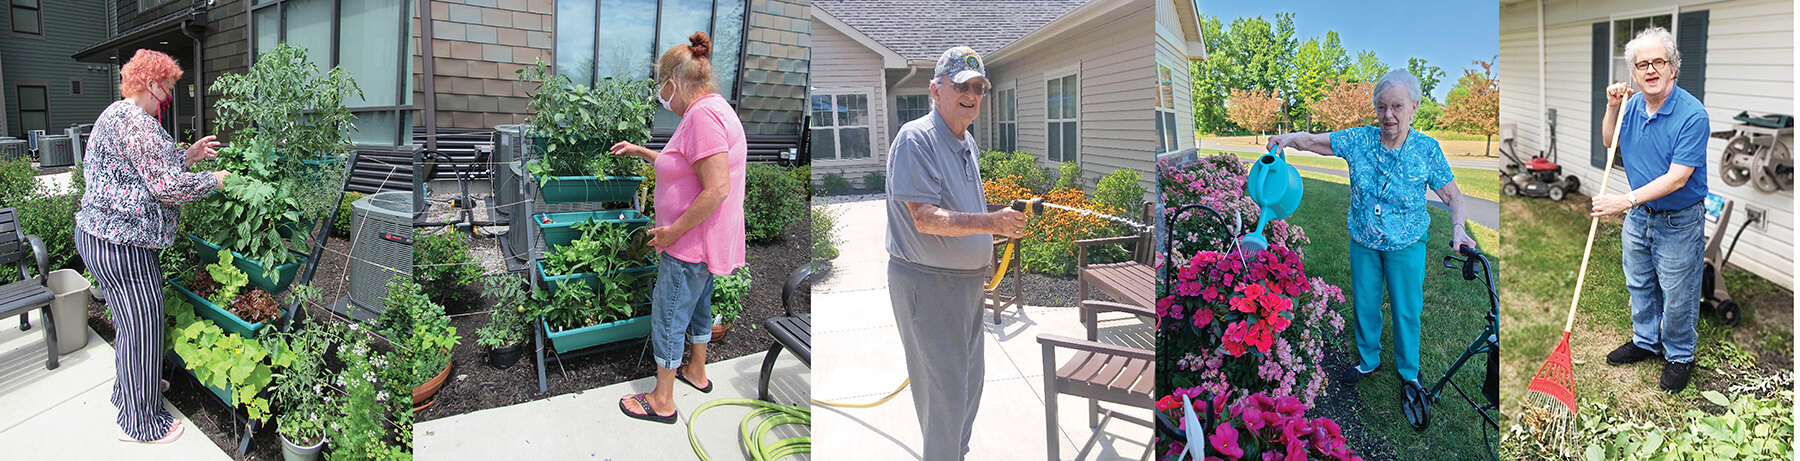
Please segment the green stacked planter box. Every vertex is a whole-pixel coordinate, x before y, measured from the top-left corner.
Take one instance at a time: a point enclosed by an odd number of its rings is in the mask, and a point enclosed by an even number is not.
[[[546,248],[553,249],[559,246],[568,244],[580,238],[581,231],[574,229],[574,225],[591,219],[596,221],[620,223],[633,230],[642,228],[649,224],[652,220],[636,210],[627,209],[585,212],[543,213],[532,215],[532,221],[540,230]]]
[[[261,262],[249,259],[240,253],[232,252],[234,258],[233,265],[248,275],[252,286],[256,286],[274,295],[284,292],[293,281],[299,269],[308,259],[307,254],[289,251],[299,259],[294,262],[276,267],[277,274],[274,280],[264,277],[265,267]],[[187,235],[197,245],[196,252],[202,263],[208,265],[217,263],[219,259],[217,252],[222,248],[217,245],[192,234]]]
[[[239,335],[247,339],[255,339],[258,333],[267,323],[251,323],[247,322],[228,310],[187,289],[182,283],[183,277],[177,277],[166,281],[169,285],[187,297],[189,301],[195,308],[195,312],[202,317],[212,321],[220,326],[225,332]],[[288,314],[287,308],[283,306],[283,318]]]

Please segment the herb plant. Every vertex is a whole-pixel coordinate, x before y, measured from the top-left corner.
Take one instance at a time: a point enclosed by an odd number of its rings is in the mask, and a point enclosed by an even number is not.
[[[752,277],[749,270],[747,267],[738,269],[731,274],[726,276],[714,277],[714,288],[711,295],[711,308],[714,314],[719,316],[722,323],[731,324],[737,320],[743,307],[743,297],[748,292],[752,282]]]
[[[408,405],[409,385],[401,382],[400,374],[390,372],[405,369],[398,363],[410,360],[398,353],[385,353],[370,347],[368,338],[352,326],[352,332],[338,349],[337,357],[346,367],[336,376],[335,383],[341,390],[338,395],[326,396],[326,406],[335,408],[336,414],[326,426],[326,433],[332,442],[332,449],[326,456],[332,460],[410,460],[412,441],[412,412]]]
[[[229,250],[219,250],[219,262],[205,266],[204,271],[212,285],[208,291],[203,295],[216,306],[231,306],[231,301],[236,298],[240,289],[248,284],[248,276],[233,265],[234,258]]]
[[[539,84],[530,96],[529,105],[534,114],[526,120],[532,127],[531,136],[544,140],[537,159],[526,165],[532,174],[544,181],[553,176],[632,176],[643,162],[633,157],[611,155],[607,150],[614,143],[626,141],[641,145],[648,141],[650,124],[656,107],[652,100],[650,81],[622,76],[602,78],[592,87],[572,83],[568,77],[553,73],[541,59],[534,66],[516,71],[521,85]]]
[[[293,357],[287,367],[275,374],[275,403],[282,413],[276,418],[278,432],[291,441],[302,446],[311,446],[323,439],[326,420],[325,393],[336,390],[328,388],[331,376],[325,358],[326,351],[337,341],[340,334],[321,323],[299,318],[289,332],[274,332],[262,338],[264,343],[283,341]]]
[[[616,321],[637,316],[635,306],[648,297],[648,291],[641,282],[647,274],[627,272],[626,269],[647,266],[650,260],[649,234],[617,223],[591,220],[572,226],[583,235],[569,244],[557,246],[544,260],[545,272],[552,275],[587,274],[597,280],[598,291],[577,280],[560,284],[554,295],[539,291],[527,304],[529,313],[536,317],[542,317],[553,326],[573,328]]]
[[[528,296],[523,278],[517,275],[509,275],[489,279],[481,296],[494,300],[489,323],[477,331],[477,344],[490,349],[497,349],[515,345],[523,341],[525,326],[524,320],[525,302]]]
[[[465,234],[457,232],[434,232],[420,229],[415,231],[413,272],[427,291],[440,300],[448,302],[461,301],[464,297],[465,287],[475,283],[484,270],[469,254],[470,243]]]
[[[377,320],[377,325],[381,334],[397,344],[402,359],[413,365],[410,387],[417,387],[443,370],[450,360],[449,354],[441,352],[454,348],[460,341],[456,328],[449,325],[449,317],[444,311],[442,306],[433,302],[423,293],[420,285],[404,279],[396,279],[388,284],[389,292],[382,300],[386,308]]]

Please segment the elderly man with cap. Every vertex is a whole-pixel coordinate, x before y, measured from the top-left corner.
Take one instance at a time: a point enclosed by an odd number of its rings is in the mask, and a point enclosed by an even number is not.
[[[1631,305],[1633,337],[1607,356],[1609,365],[1620,366],[1659,356],[1668,361],[1659,378],[1662,389],[1680,393],[1689,383],[1695,345],[1704,249],[1702,202],[1708,193],[1706,150],[1711,126],[1703,103],[1675,84],[1682,59],[1671,34],[1663,28],[1649,28],[1626,44],[1626,55],[1637,92],[1622,82],[1607,87],[1608,104],[1603,118],[1604,142],[1614,142],[1613,128],[1617,122],[1623,131],[1617,133],[1618,151],[1631,189],[1625,194],[1600,193],[1592,198],[1592,217],[1626,213],[1622,235],[1622,263]]]
[[[935,461],[962,459],[968,448],[983,386],[982,285],[993,253],[992,234],[1020,237],[1027,218],[1023,213],[1009,209],[988,213],[977,161],[978,149],[968,128],[978,115],[981,100],[990,87],[979,55],[965,46],[949,49],[938,60],[929,88],[933,103],[931,113],[903,125],[893,140],[887,162],[887,211],[888,289],[905,354],[916,409],[924,440],[923,459]]]

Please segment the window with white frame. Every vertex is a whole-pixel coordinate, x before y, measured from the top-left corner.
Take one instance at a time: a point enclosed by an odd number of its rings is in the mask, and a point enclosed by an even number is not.
[[[1178,150],[1180,145],[1179,140],[1179,131],[1176,124],[1176,111],[1175,96],[1173,90],[1173,73],[1170,68],[1158,62],[1158,88],[1158,100],[1155,113],[1155,119],[1159,143],[1157,154]]]
[[[354,144],[368,146],[395,146],[411,144],[411,77],[410,2],[405,0],[371,0],[338,2],[330,0],[259,0],[250,8],[253,55],[270,51],[281,42],[305,48],[309,61],[323,69],[339,67],[349,73],[363,93],[363,98],[349,98],[345,104],[356,118],[350,138]]]
[[[996,121],[996,150],[1003,152],[1011,152],[1017,150],[1016,88],[1008,88],[1002,90],[998,90],[993,93],[993,99],[995,106],[994,112]]]
[[[893,126],[889,133],[897,134],[899,128],[905,124],[929,114],[932,109],[930,95],[918,94],[916,95],[897,95],[895,103],[895,119],[891,122]]]
[[[872,96],[868,91],[828,93],[815,91],[810,98],[812,141],[812,158],[816,161],[871,159],[871,126],[869,102]]]
[[[1046,80],[1046,123],[1048,160],[1055,162],[1079,162],[1079,80],[1073,68],[1065,73],[1050,75]]]

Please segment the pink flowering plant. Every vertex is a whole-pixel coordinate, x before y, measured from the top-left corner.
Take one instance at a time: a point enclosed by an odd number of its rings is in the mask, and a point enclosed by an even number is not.
[[[1177,156],[1159,160],[1158,175],[1164,198],[1165,216],[1188,204],[1203,204],[1219,212],[1230,223],[1235,222],[1236,229],[1254,229],[1261,209],[1246,194],[1247,167],[1236,157],[1228,154],[1217,154],[1186,164],[1176,163]],[[1229,230],[1219,227],[1211,218],[1202,218],[1191,212],[1192,217],[1185,216],[1168,231],[1175,244],[1176,260],[1183,260],[1203,251],[1228,249],[1235,243]],[[1300,227],[1291,225],[1284,220],[1275,220],[1266,225],[1264,234],[1270,245],[1297,249],[1310,242]]]
[[[1311,459],[1345,461],[1361,461],[1349,446],[1338,424],[1329,418],[1305,418],[1304,413],[1308,407],[1292,396],[1271,397],[1265,392],[1258,392],[1236,400],[1226,412],[1227,394],[1218,394],[1210,400],[1194,399],[1195,414],[1205,414],[1208,404],[1221,420],[1210,428],[1190,428],[1181,423],[1181,430],[1202,430],[1206,445],[1206,461],[1262,460],[1267,461],[1303,461]],[[1158,411],[1182,414],[1182,401],[1175,396],[1166,396],[1157,402]],[[1185,450],[1184,441],[1171,441],[1161,457],[1165,460],[1174,460]]]

